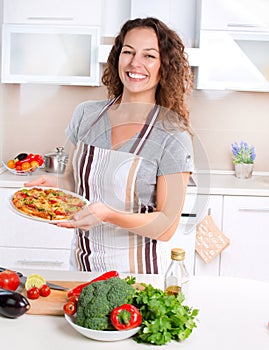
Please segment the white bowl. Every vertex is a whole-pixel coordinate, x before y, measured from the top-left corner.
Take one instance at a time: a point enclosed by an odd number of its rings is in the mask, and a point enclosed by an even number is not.
[[[74,319],[76,319],[65,314],[65,318],[70,325],[78,332],[88,338],[99,341],[104,341],[108,342],[113,341],[118,341],[126,339],[131,337],[137,333],[139,331],[140,327],[133,328],[133,329],[118,331],[117,330],[105,331],[95,330],[82,327],[75,324]]]

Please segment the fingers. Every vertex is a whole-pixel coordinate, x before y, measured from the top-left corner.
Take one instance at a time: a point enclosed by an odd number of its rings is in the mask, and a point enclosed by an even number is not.
[[[29,182],[24,183],[25,188],[26,187],[39,186],[49,186],[56,187],[55,182],[53,177],[48,177],[44,175],[41,176]]]
[[[61,222],[57,223],[57,226],[61,227],[70,228],[78,228],[85,231],[89,230],[92,227],[100,223],[101,221],[94,215],[90,212],[89,206],[74,215],[73,219],[67,222]]]

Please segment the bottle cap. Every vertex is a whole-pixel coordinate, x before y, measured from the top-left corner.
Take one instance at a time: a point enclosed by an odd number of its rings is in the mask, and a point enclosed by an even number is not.
[[[171,259],[175,260],[180,261],[185,259],[185,251],[183,249],[179,248],[173,248],[171,251]]]

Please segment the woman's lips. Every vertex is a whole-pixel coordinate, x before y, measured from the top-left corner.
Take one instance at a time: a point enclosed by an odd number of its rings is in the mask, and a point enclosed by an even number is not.
[[[145,79],[147,76],[143,74],[137,73],[127,72],[128,77],[132,78],[133,79]]]

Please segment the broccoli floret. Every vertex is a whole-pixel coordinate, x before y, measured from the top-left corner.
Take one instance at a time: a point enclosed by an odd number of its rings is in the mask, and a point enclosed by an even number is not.
[[[86,317],[91,317],[91,318],[103,316],[108,314],[110,310],[106,299],[105,298],[97,297],[91,300],[93,301],[89,304],[87,306],[84,310]]]
[[[108,317],[104,317],[100,318],[94,317],[96,318],[87,318],[85,324],[84,322],[84,327],[96,330],[100,330],[107,329],[109,324],[109,320]]]
[[[134,295],[135,289],[125,281],[119,278],[112,278],[108,280],[108,284],[110,285],[110,288],[107,294],[107,298],[109,305],[111,311],[116,307],[126,303],[131,303],[132,299]]]
[[[136,290],[124,280],[117,277],[114,277],[107,280],[94,282],[83,288],[78,300],[77,310],[77,314],[75,322],[78,325],[88,328],[99,330],[108,329],[110,325],[109,316],[112,310],[116,307],[126,303],[131,303]]]

